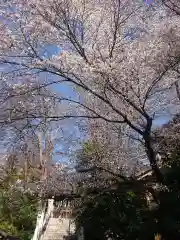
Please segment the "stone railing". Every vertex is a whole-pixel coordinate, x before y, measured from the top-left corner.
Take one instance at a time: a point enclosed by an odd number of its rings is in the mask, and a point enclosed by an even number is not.
[[[54,206],[54,199],[48,199],[48,204],[47,209],[45,205],[42,210],[41,209],[39,213],[38,214],[37,218],[36,227],[34,233],[34,234],[31,240],[40,240],[41,237],[44,231],[45,230],[49,220],[52,214]]]

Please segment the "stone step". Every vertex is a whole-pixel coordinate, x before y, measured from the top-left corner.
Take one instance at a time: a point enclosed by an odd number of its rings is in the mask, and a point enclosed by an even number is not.
[[[62,219],[54,218],[50,218],[45,231],[41,239],[42,240],[63,240],[63,236],[67,236],[68,235],[69,225],[69,219]],[[71,230],[73,229],[71,225]]]
[[[64,240],[63,237],[55,237],[57,238],[53,237],[49,237],[47,238],[43,238],[43,240]]]
[[[57,234],[55,235],[60,234],[68,233],[68,231],[54,232],[56,231],[48,231],[50,232],[46,232],[46,234]]]
[[[68,233],[68,231],[57,231],[59,232],[55,231],[47,231],[46,234],[57,234],[55,235],[60,234]]]
[[[52,231],[54,232],[50,231],[48,232],[47,230],[46,235],[50,235],[55,234],[55,235],[62,234],[67,234],[69,232],[67,231],[62,231],[58,232]]]

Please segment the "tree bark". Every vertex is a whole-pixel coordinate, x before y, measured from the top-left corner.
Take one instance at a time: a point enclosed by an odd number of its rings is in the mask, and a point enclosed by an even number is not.
[[[145,144],[145,150],[150,163],[150,165],[156,177],[156,180],[160,183],[164,183],[164,179],[163,175],[160,170],[157,164],[156,153],[153,148],[152,144],[151,131],[152,127],[152,123],[153,119],[150,117],[147,118],[147,123],[146,128],[144,132],[143,137]]]
[[[178,99],[180,100],[180,93],[179,84],[177,80],[175,83],[175,86]]]
[[[156,153],[153,148],[152,145],[151,137],[148,135],[149,136],[144,136],[145,144],[146,153],[148,157],[150,164],[151,167],[155,175],[157,180],[159,183],[163,183],[164,182],[164,178],[163,175],[160,170],[157,164],[156,155]]]

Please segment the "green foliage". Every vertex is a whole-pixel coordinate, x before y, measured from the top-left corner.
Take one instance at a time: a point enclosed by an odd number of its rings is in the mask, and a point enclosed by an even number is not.
[[[169,240],[174,239],[172,240],[180,239],[180,223],[179,219],[180,213],[180,147],[179,142],[180,118],[178,114],[171,121],[156,132],[155,137],[155,143],[157,146],[157,150],[161,153],[163,161],[164,184],[166,187],[159,190],[158,195],[158,199],[160,203],[158,207],[154,212],[154,216],[157,220],[157,232],[161,233],[162,239]]]
[[[8,234],[10,235],[17,236],[18,235],[18,231],[16,227],[12,224],[10,222],[3,220],[5,221],[0,222],[0,229],[4,231]]]
[[[105,153],[105,149],[98,143],[94,141],[88,141],[84,143],[83,148],[85,154],[89,155],[98,154],[96,153],[103,154]]]
[[[122,192],[119,187],[118,190],[99,193],[98,195],[92,196],[86,196],[86,200],[84,200],[78,215],[77,220],[78,224],[83,225],[85,234],[85,239],[88,240],[93,239],[100,240],[107,239],[107,237],[114,239],[125,239],[129,240],[142,239],[146,236],[146,239],[153,239],[154,233],[154,228],[155,222],[153,216],[149,210],[144,196],[133,191]],[[147,229],[150,227],[151,225],[151,229]]]
[[[29,194],[28,193],[24,193],[16,189],[12,189],[6,190],[8,189],[4,190],[0,190],[0,221],[1,223],[0,228],[8,233],[13,235],[18,236],[22,239],[30,239],[35,227],[36,222],[37,208],[37,199]]]
[[[81,200],[82,203],[79,208],[75,209],[75,213],[77,224],[83,226],[86,240],[100,240],[107,239],[107,237],[117,240],[124,239],[130,240],[141,239],[154,239],[155,224],[156,225],[153,214],[149,210],[145,196],[144,188],[137,191],[138,187],[134,187],[135,182],[118,180],[115,178],[113,182],[111,178],[107,178],[108,184],[102,185],[97,182],[101,182],[101,178],[106,175],[101,176],[101,171],[96,176],[93,186],[88,186],[89,179],[83,188],[82,193],[83,196]],[[100,162],[103,157],[107,157],[106,153],[106,149],[96,142],[92,141],[87,141],[84,145],[80,156],[77,162],[80,166],[87,167],[89,162],[96,164]],[[91,172],[91,183],[94,175]],[[151,226],[151,230],[148,230],[149,226]]]
[[[165,180],[167,189],[159,192],[159,199],[161,203],[159,207],[155,213],[157,219],[159,219],[158,226],[158,230],[162,235],[165,239],[180,239],[180,223],[179,219],[180,213],[180,160],[180,155],[176,154],[172,155],[177,157],[171,160],[171,167],[167,169],[165,176]]]
[[[95,141],[91,141],[89,140],[83,144],[82,149],[77,152],[76,157],[76,166],[77,170],[80,166],[80,168],[91,166],[94,166],[100,164],[102,159],[106,156],[106,151],[105,147],[100,144],[99,143]]]

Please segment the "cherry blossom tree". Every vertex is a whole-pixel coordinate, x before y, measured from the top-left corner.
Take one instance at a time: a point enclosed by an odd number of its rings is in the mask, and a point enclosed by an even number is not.
[[[23,76],[30,72],[35,75],[40,77],[42,73],[46,74],[46,80],[39,83],[38,89],[45,89],[52,85],[59,86],[65,83],[75,88],[79,92],[80,98],[68,98],[49,93],[48,97],[52,99],[57,103],[68,102],[79,108],[79,113],[75,114],[70,111],[47,114],[46,119],[60,120],[70,118],[100,119],[116,126],[128,133],[133,131],[135,136],[143,143],[151,166],[157,177],[158,181],[164,181],[157,165],[155,152],[152,145],[151,131],[154,118],[164,106],[172,104],[177,105],[176,100],[171,95],[174,83],[177,79],[180,59],[180,51],[179,40],[180,36],[179,25],[179,20],[177,16],[167,16],[163,5],[155,5],[147,6],[139,1],[104,0],[100,1],[96,0],[91,1],[87,0],[76,1],[72,0],[56,1],[52,0],[6,1],[1,0],[1,31],[2,37],[0,51],[0,62],[3,67],[10,67],[19,75]],[[43,50],[51,45],[58,47],[59,53],[49,57],[42,55]],[[37,118],[42,120],[45,114],[38,111]],[[8,71],[8,78],[13,78],[12,71]],[[54,76],[53,80],[48,76]],[[43,96],[44,92],[39,94]]]
[[[172,12],[180,16],[180,4],[178,0],[162,0],[162,3],[170,10],[171,14]]]

